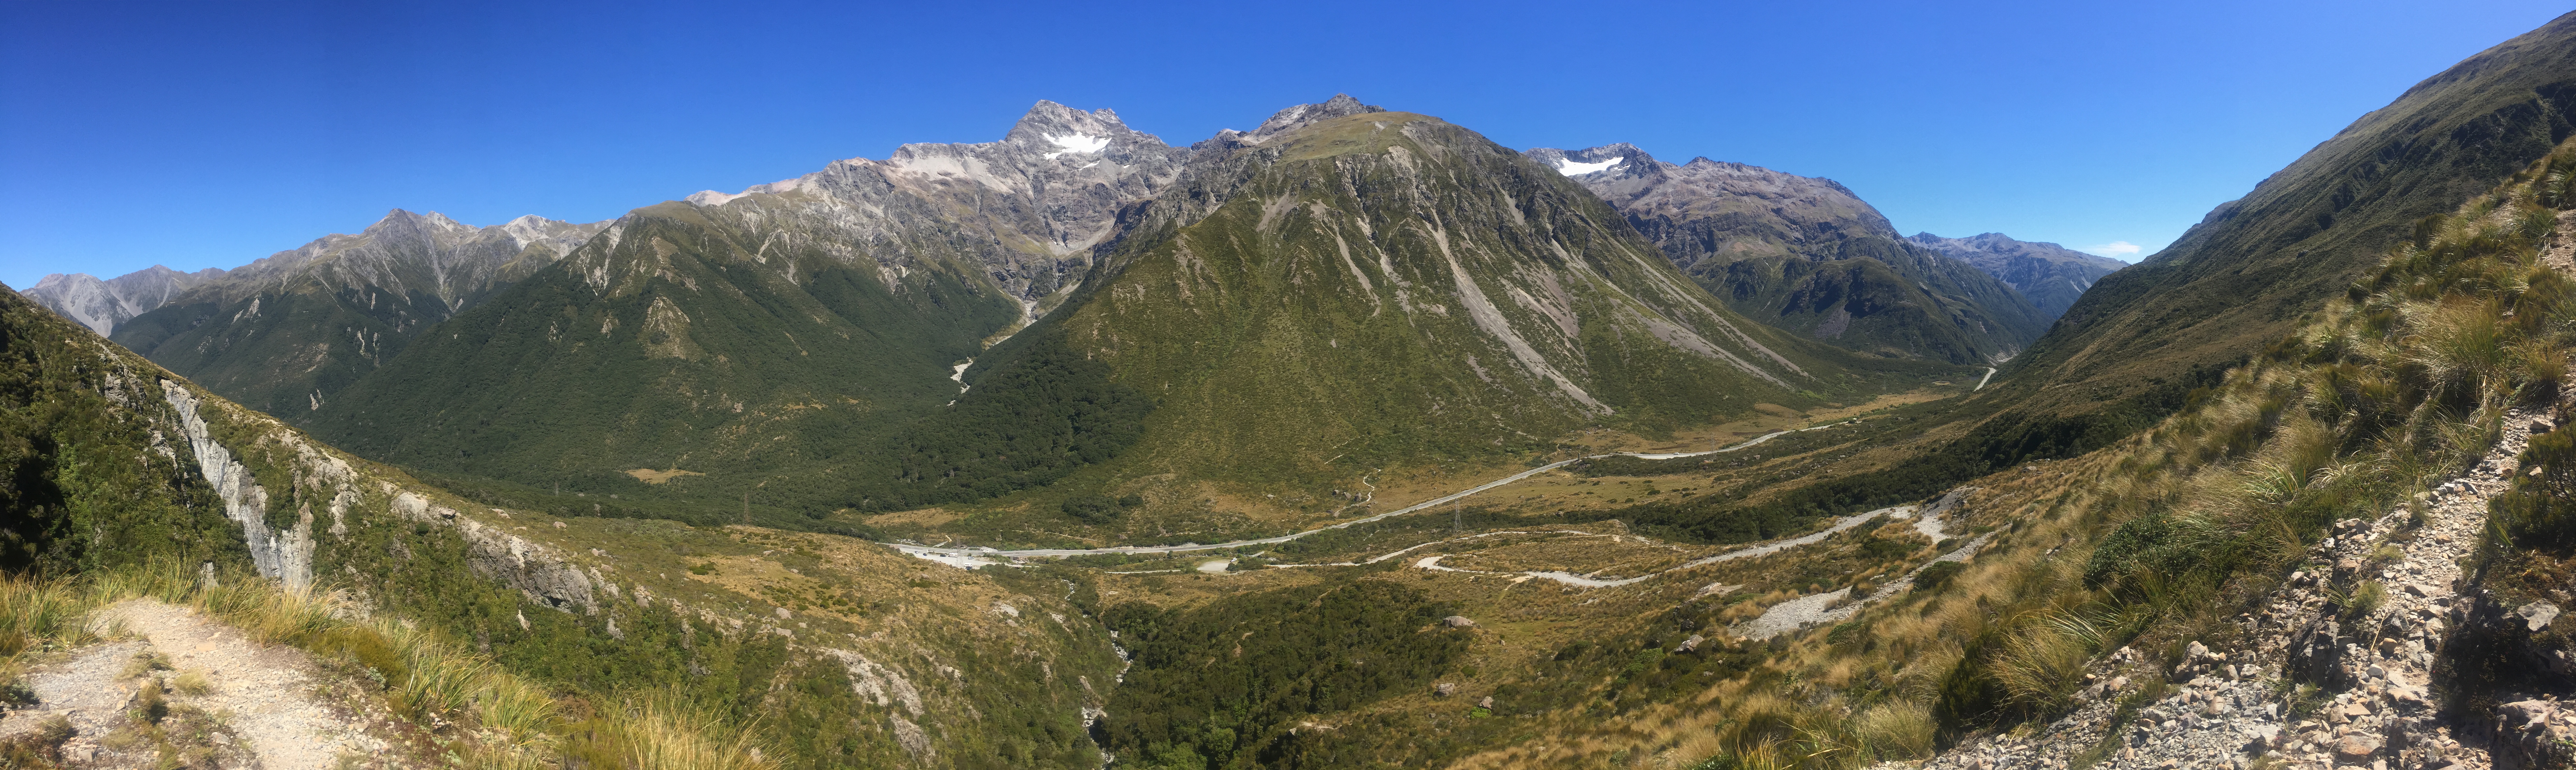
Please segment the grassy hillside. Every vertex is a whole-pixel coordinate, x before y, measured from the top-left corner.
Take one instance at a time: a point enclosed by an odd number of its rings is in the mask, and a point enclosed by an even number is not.
[[[1873,237],[1842,240],[1819,252],[1736,256],[1732,259],[1699,261],[1687,272],[1740,314],[1827,343],[1866,353],[1927,358],[1959,364],[1999,363],[2036,338],[2045,318],[2010,288],[1967,265],[1897,241]]]
[[[1997,399],[2014,402],[2031,413],[2087,413],[2115,403],[2179,368],[2241,360],[2285,333],[2378,264],[2386,244],[2416,235],[2419,220],[2447,212],[2549,152],[2576,124],[2576,17],[2570,15],[2492,48],[2414,86],[2386,107],[2365,115],[2238,199],[2221,205],[2172,245],[2141,263],[2108,275],[2071,307],[2047,336],[2009,366]]]

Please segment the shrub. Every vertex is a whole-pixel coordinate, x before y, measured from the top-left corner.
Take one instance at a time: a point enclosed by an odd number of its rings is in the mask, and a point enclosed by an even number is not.
[[[1914,584],[1917,590],[1926,591],[1937,591],[1945,586],[1965,569],[1965,563],[1957,561],[1940,561],[1927,566],[1915,575]]]
[[[1934,750],[1935,725],[1929,709],[1918,703],[1900,700],[1879,704],[1857,715],[1853,720],[1852,731],[1881,759],[1927,759]]]
[[[2520,459],[2522,468],[2536,469],[2537,475],[2528,470],[2517,476],[2511,490],[2493,500],[2491,525],[2501,544],[2519,548],[2563,549],[2576,544],[2576,430],[2561,428],[2532,438]]]
[[[2171,516],[2161,513],[2155,513],[2124,522],[2097,546],[2085,565],[2084,582],[2088,588],[2098,588],[2127,575],[2142,566],[2177,561],[2168,549],[2176,528]]]
[[[1084,494],[1069,498],[1061,504],[1062,511],[1077,520],[1094,525],[1105,524],[1116,520],[1122,512],[1118,503],[1103,495],[1095,494]]]
[[[2343,614],[2347,619],[2364,617],[2375,611],[2385,602],[2387,595],[2385,586],[2379,581],[2365,581],[2348,595],[2343,602]]]
[[[2081,686],[2087,661],[2101,645],[2102,633],[2093,621],[2074,615],[2053,613],[2026,620],[2016,632],[2006,635],[1989,664],[1993,677],[2007,695],[2009,704],[2027,715],[2051,714],[2066,708],[2069,696]]]

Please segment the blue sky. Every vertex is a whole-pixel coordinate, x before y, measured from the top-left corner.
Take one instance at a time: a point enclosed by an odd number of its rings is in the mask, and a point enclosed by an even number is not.
[[[1702,155],[1843,181],[1904,230],[1960,236],[1989,231],[2079,247],[2134,243],[2139,259],[2366,111],[2466,56],[2545,23],[2566,9],[2541,2],[2344,2],[1477,4],[1295,3],[1171,4],[482,4],[0,3],[0,251],[0,282],[23,288],[50,271],[114,275],[151,265],[232,267],[332,232],[356,232],[397,206],[490,225],[525,213],[588,222],[705,188],[728,191],[813,171],[834,158],[883,157],[901,142],[993,141],[1036,99],[1117,110],[1133,126],[1182,145],[1227,127],[1249,128],[1275,109],[1345,91],[1377,105],[1440,116],[1516,148],[1632,142],[1671,162]]]

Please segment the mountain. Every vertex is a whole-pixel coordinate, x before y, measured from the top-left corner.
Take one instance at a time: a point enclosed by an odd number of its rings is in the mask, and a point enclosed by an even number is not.
[[[1924,231],[1908,239],[1970,264],[2006,283],[2032,302],[2046,318],[2054,320],[2101,277],[2127,266],[2124,262],[2069,249],[2054,243],[2018,241],[1999,233],[1986,233],[1966,238],[1943,238]]]
[[[1112,110],[1082,111],[1042,99],[997,142],[970,144],[906,144],[884,161],[857,158],[835,162],[818,172],[729,194],[705,190],[686,199],[716,223],[757,236],[756,250],[819,249],[844,262],[875,262],[876,269],[900,272],[917,262],[948,260],[978,266],[1003,293],[1034,303],[1059,290],[1088,267],[1088,250],[1110,236],[1120,207],[1153,196],[1171,181],[1189,152],[1126,126]]]
[[[169,302],[185,290],[221,278],[226,271],[210,268],[193,273],[182,273],[160,265],[103,281],[88,274],[49,274],[22,294],[28,298],[102,335],[109,334],[117,325]]]
[[[2151,390],[2190,366],[2222,366],[2252,355],[2379,264],[2392,244],[2416,236],[2417,222],[2452,210],[2540,159],[2576,127],[2576,16],[2571,14],[2477,54],[2407,89],[2391,103],[2357,119],[2239,198],[2219,205],[2171,245],[2139,263],[2106,276],[2071,306],[2047,335],[1997,381],[2032,389],[1989,390],[1991,398],[2032,413],[2092,414]]]
[[[2015,354],[2046,330],[2047,316],[2004,283],[1957,260],[1899,237],[1882,215],[1839,183],[1699,157],[1681,166],[1658,160],[1631,145],[1623,143],[1572,151],[1538,147],[1527,155],[1575,180],[1610,203],[1675,264],[1737,312],[1773,326],[1858,351],[1923,357],[1965,364],[1998,362]]]
[[[310,422],[318,433],[361,454],[421,468],[527,485],[670,495],[703,492],[820,513],[852,502],[838,497],[853,467],[878,462],[893,431],[960,399],[959,365],[983,353],[985,340],[1019,327],[1089,269],[1091,247],[1109,236],[1120,208],[1164,189],[1189,153],[1125,126],[1111,110],[1088,112],[1040,101],[996,143],[904,145],[887,160],[837,160],[818,172],[732,194],[709,192],[634,210],[564,258],[432,329],[375,374],[321,405]],[[645,484],[638,470],[705,474]]]
[[[605,227],[606,222],[580,225],[528,216],[488,228],[468,226],[436,213],[418,214],[397,209],[357,234],[334,234],[228,271],[207,271],[182,291],[147,294],[138,314],[113,325],[112,339],[224,395],[286,419],[299,420],[403,349],[413,335],[551,262]]]
[[[1132,456],[1117,462],[1119,491],[1154,499],[1178,478],[1293,483],[1320,500],[1326,480],[1352,489],[1373,463],[1549,449],[1568,432],[1598,424],[1652,432],[1748,413],[1759,403],[1804,404],[1866,386],[1877,362],[1756,324],[1711,300],[1600,199],[1545,165],[1437,118],[1364,105],[1345,95],[1280,111],[1251,132],[1227,131],[1199,144],[1171,188],[1131,213],[1075,299],[968,371],[975,398],[1021,354],[1063,346],[1154,403]]]

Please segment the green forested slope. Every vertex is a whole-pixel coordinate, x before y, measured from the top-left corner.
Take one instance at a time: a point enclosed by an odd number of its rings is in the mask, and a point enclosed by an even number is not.
[[[116,326],[110,338],[230,398],[299,424],[335,396],[399,354],[413,335],[529,275],[605,227],[605,223],[573,224],[530,216],[487,228],[464,225],[434,212],[424,215],[397,209],[356,235],[330,235],[210,279]]]
[[[312,421],[317,434],[367,456],[441,472],[511,481],[544,490],[644,491],[643,483],[618,475],[634,468],[705,473],[664,483],[664,493],[730,498],[754,491],[763,504],[832,506],[836,471],[890,438],[895,429],[959,396],[949,365],[980,353],[980,340],[1014,321],[1019,303],[952,265],[921,265],[899,278],[818,253],[761,248],[755,234],[719,227],[685,203],[641,209],[564,260],[423,335],[400,357],[322,409]]]

